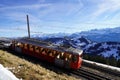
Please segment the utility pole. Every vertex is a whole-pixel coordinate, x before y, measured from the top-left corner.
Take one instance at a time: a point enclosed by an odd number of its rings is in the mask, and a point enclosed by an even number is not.
[[[27,21],[28,33],[28,38],[30,38],[30,31],[29,22],[29,18],[27,14]]]

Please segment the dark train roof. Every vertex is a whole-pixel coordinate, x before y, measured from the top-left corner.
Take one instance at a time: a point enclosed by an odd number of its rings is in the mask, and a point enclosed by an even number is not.
[[[78,55],[82,54],[83,51],[81,50],[70,47],[69,48],[57,46],[47,42],[41,41],[36,39],[30,38],[20,38],[22,39],[18,39],[14,40],[22,43],[25,43],[34,45],[44,47],[44,48],[48,48],[56,50],[65,52],[69,52],[73,54],[78,54]]]

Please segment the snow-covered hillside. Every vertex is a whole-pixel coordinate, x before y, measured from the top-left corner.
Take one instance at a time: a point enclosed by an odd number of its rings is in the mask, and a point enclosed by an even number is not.
[[[18,80],[20,79],[16,78],[14,74],[5,68],[0,64],[0,80]]]
[[[117,59],[120,59],[120,43],[116,42],[104,42],[102,43],[93,43],[88,45],[84,48],[84,52],[88,54],[99,55],[109,58],[113,57]]]

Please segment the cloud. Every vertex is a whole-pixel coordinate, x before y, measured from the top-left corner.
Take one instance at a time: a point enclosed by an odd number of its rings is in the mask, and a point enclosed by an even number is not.
[[[13,29],[17,29],[23,31],[27,29],[26,26],[26,15],[28,14],[29,16],[31,31],[36,32],[52,32],[54,31],[49,31],[52,29],[57,32],[62,31],[60,32],[66,31],[70,32],[71,30],[78,31],[86,30],[96,28],[98,28],[99,25],[99,29],[102,25],[102,29],[107,23],[115,22],[115,20],[118,20],[120,12],[119,13],[120,7],[120,0],[62,0],[58,1],[50,0],[38,0],[32,4],[28,2],[29,3],[19,4],[19,5],[15,3],[12,5],[11,6],[3,4],[0,4],[0,11],[1,15],[0,18],[5,20],[3,21],[8,27],[12,27]],[[101,25],[100,23],[105,23]],[[112,24],[111,26],[113,26]],[[88,23],[90,24],[87,24]],[[5,26],[6,28],[6,25]]]
[[[5,7],[1,7],[0,10],[8,10],[21,9],[39,9],[43,7],[47,7],[51,4],[35,4],[31,5],[26,5],[14,6]]]
[[[97,7],[95,11],[93,12],[92,16],[93,18],[97,18],[102,15],[105,15],[105,13],[109,13],[110,14],[106,14],[107,16],[111,14],[112,13],[113,13],[118,10],[120,10],[120,3],[119,5],[120,1],[120,0],[105,0],[107,1],[103,0],[102,2],[95,6]]]
[[[23,25],[24,24],[26,24],[26,14],[28,14],[30,19],[30,25],[34,26],[44,25],[42,24],[46,25],[44,27],[46,26],[50,27],[54,25],[55,26],[57,27],[58,25],[58,27],[63,26],[64,22],[64,20],[68,18],[70,15],[70,17],[75,15],[83,6],[82,2],[79,0],[79,2],[77,3],[70,3],[72,2],[68,3],[45,3],[44,4],[45,0],[41,1],[44,3],[39,2],[41,3],[38,3],[30,5],[26,4],[28,5],[20,5],[16,6],[16,5],[9,6],[5,6],[0,8],[0,12],[2,12],[2,14],[9,20],[13,20],[11,21],[19,23]],[[44,26],[40,26],[42,27]],[[49,21],[46,21],[47,20]]]

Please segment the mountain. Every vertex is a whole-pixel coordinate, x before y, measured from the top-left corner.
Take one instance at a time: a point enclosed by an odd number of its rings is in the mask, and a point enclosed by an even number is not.
[[[120,33],[120,27],[115,27],[117,28],[113,28],[99,29],[101,30],[96,29],[88,31],[86,31],[78,33],[74,33],[73,35],[80,35],[84,36],[89,39],[96,42],[104,42],[108,41],[115,42],[120,42],[120,35],[119,37]]]
[[[119,34],[120,36],[120,30],[119,32],[120,27],[116,27],[118,28],[110,28],[98,30],[97,29],[95,30],[88,31],[76,33],[70,34],[61,33],[55,34],[51,34],[33,35],[32,37],[45,41],[57,46],[72,47],[80,49],[82,49],[84,52],[85,53],[93,55],[97,55],[102,56],[106,58],[110,58],[113,57],[118,60],[119,58],[120,60],[120,38]]]
[[[85,47],[87,45],[91,43],[91,41],[83,37],[79,36],[80,37],[69,38],[71,37],[67,37],[53,38],[48,38],[44,39],[44,41],[49,42],[55,45],[60,46],[68,46],[69,47],[70,46],[75,48],[79,48],[80,50],[81,47]]]
[[[96,29],[88,31],[77,32],[72,34],[64,33],[57,33],[53,34],[55,33],[51,34],[36,34],[31,36],[35,38],[37,37],[43,39],[43,40],[49,38],[60,38],[67,37],[72,38],[76,37],[83,36],[92,41],[97,42],[105,42],[109,41],[114,42],[120,42],[120,35],[119,37],[120,33],[120,27],[115,27],[117,28],[110,28],[100,29]]]
[[[94,43],[87,45],[84,49],[84,53],[90,54],[93,55],[98,55],[102,56],[106,58],[112,58],[113,57],[118,60],[119,58],[120,60],[120,43],[118,42],[103,42],[101,43]]]
[[[33,38],[37,38],[43,40],[50,38],[58,38],[63,37],[71,35],[67,33],[59,33],[47,34],[41,33],[43,34],[37,34],[30,36]]]

